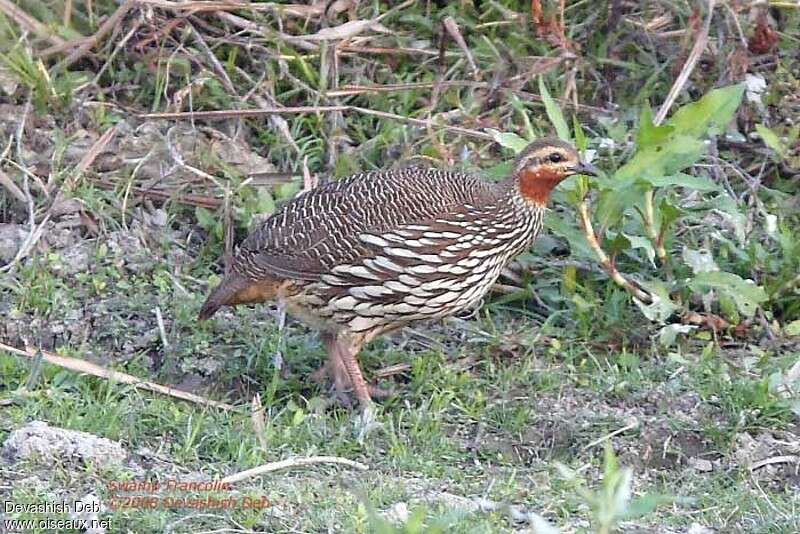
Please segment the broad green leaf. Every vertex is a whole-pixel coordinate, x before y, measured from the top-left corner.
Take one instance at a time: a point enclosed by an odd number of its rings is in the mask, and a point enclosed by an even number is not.
[[[652,112],[649,105],[645,105],[640,113],[639,128],[637,133],[636,144],[639,149],[645,148],[652,145],[656,145],[665,141],[670,134],[674,131],[674,126],[666,125],[654,126],[652,119]]]
[[[582,153],[584,153],[588,146],[588,141],[578,118],[574,113],[572,116],[573,130],[576,148]]]
[[[689,287],[695,291],[703,291],[714,289],[723,292],[735,302],[737,307],[745,316],[751,316],[755,313],[757,306],[768,298],[763,288],[732,273],[716,271],[714,272],[703,272],[696,274],[689,283]]]
[[[640,249],[644,251],[648,259],[653,267],[656,267],[655,259],[656,255],[652,241],[649,239],[641,236],[625,234],[633,249]]]
[[[660,221],[660,227],[662,228],[669,225],[680,217],[682,213],[681,209],[673,205],[664,197],[658,205],[657,217]]]
[[[787,150],[786,147],[777,134],[767,127],[761,124],[758,124],[754,127],[766,145],[775,152],[776,155],[781,159],[785,158]]]
[[[673,175],[698,161],[704,150],[704,145],[701,140],[684,135],[676,134],[661,143],[650,145],[636,152],[634,156],[624,165],[618,169],[614,176],[615,188],[622,189],[629,187],[631,183],[640,178],[657,177]]]
[[[516,154],[520,153],[530,142],[515,134],[510,132],[502,132],[498,130],[487,127],[486,131],[491,135],[495,142],[496,142],[505,148],[511,149]]]
[[[684,187],[700,191],[709,191],[718,190],[719,186],[709,179],[704,177],[694,176],[679,172],[670,176],[652,177],[642,177],[642,181],[644,181],[655,187],[676,186]]]
[[[594,210],[597,223],[600,227],[612,227],[620,221],[625,210],[631,207],[643,204],[644,187],[638,183],[634,183],[629,187],[621,191],[617,190],[606,189],[600,192],[597,199]]]
[[[674,127],[676,132],[691,137],[697,138],[710,134],[718,134],[731,121],[741,101],[745,88],[744,83],[713,90],[709,92],[698,101],[682,106],[665,124]]]
[[[571,138],[568,126],[561,110],[557,103],[552,98],[544,82],[543,77],[539,76],[539,89],[540,95],[544,104],[546,113],[550,121],[553,125],[559,138],[565,141],[570,141]]]
[[[609,256],[613,256],[631,248],[631,243],[624,234],[619,233],[612,238],[604,240],[603,244],[603,248]]]
[[[566,239],[570,247],[571,253],[574,257],[578,258],[582,257],[587,259],[596,260],[596,256],[593,250],[589,246],[583,233],[577,228],[567,223],[560,217],[555,215],[550,210],[545,214],[544,226],[554,233]]]
[[[791,322],[784,327],[784,333],[788,336],[800,336],[800,320],[796,320]]]
[[[683,253],[683,257],[684,261],[692,270],[694,274],[705,272],[719,271],[719,268],[714,259],[712,254],[708,250],[702,249],[698,250],[694,250],[684,246]]]
[[[670,324],[663,327],[659,332],[659,343],[663,346],[668,347],[673,345],[677,338],[678,334],[686,334],[698,328],[696,325]]]
[[[632,501],[628,506],[623,516],[627,520],[633,519],[647,515],[654,511],[657,507],[663,504],[669,504],[674,502],[675,498],[668,495],[649,493]]]
[[[646,289],[654,299],[651,304],[645,304],[636,299],[633,300],[648,320],[664,323],[679,308],[671,301],[667,287],[661,282],[657,280],[653,280],[648,282],[640,282],[640,285]]]

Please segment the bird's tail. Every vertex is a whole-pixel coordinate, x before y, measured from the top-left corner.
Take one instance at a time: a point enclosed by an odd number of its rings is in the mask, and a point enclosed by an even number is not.
[[[231,273],[223,279],[221,283],[211,292],[200,309],[198,316],[201,321],[207,320],[217,312],[222,307],[228,305],[234,305],[239,303],[236,297],[239,292],[248,287],[252,282],[244,277]]]

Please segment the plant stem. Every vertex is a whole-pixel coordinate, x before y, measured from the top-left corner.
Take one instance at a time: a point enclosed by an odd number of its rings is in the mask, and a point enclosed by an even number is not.
[[[623,276],[616,268],[614,264],[600,245],[598,241],[592,224],[587,201],[584,199],[578,205],[578,210],[581,224],[586,240],[597,256],[600,263],[615,283],[626,290],[636,299],[646,304],[651,304],[653,300],[652,296],[648,293]]]
[[[649,238],[654,246],[657,257],[666,274],[668,279],[672,280],[672,272],[671,267],[668,261],[668,257],[663,242],[664,228],[657,230],[655,226],[654,205],[654,188],[649,188],[645,193],[644,225]]]

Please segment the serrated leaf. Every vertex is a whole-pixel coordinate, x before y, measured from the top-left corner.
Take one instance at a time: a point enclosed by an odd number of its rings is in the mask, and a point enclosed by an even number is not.
[[[539,76],[539,92],[545,107],[546,114],[554,127],[559,138],[565,141],[570,141],[571,138],[568,126],[561,110],[557,103],[552,98],[544,82],[543,77]]]
[[[713,90],[709,92],[697,101],[681,107],[665,124],[673,127],[681,134],[697,138],[710,134],[717,134],[731,121],[742,99],[745,88],[744,83]]]
[[[767,295],[763,288],[732,273],[718,271],[698,273],[689,283],[689,287],[695,291],[704,291],[715,289],[723,292],[733,300],[742,314],[752,316],[755,312],[759,304],[767,300]]]
[[[496,142],[505,148],[511,149],[516,154],[520,153],[530,142],[515,134],[510,132],[502,132],[498,130],[490,128],[486,128],[487,133],[489,133]]]
[[[632,206],[641,205],[643,202],[644,188],[640,183],[635,183],[623,190],[618,190],[606,189],[600,192],[594,207],[595,218],[600,227],[612,227],[620,221],[625,210]]]
[[[665,198],[658,204],[658,213],[660,220],[661,227],[669,226],[669,225],[680,217],[682,213],[680,209],[670,203]]]

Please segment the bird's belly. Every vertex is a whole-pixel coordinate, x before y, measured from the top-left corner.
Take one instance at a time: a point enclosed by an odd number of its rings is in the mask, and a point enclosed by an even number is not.
[[[442,318],[473,307],[483,298],[498,278],[507,258],[486,258],[465,273],[440,272],[435,278],[422,279],[407,275],[380,281],[367,281],[358,285],[334,286],[324,283],[312,284],[306,289],[321,305],[313,311],[315,321],[323,320],[328,331],[336,325],[354,332],[390,330],[409,323]]]

